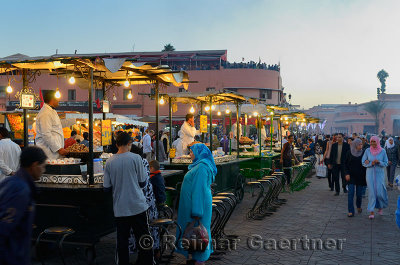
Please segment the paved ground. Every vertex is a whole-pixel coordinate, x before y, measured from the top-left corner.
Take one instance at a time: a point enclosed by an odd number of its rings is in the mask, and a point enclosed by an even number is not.
[[[351,218],[347,218],[347,194],[342,193],[337,198],[327,187],[327,180],[312,178],[310,186],[303,191],[280,195],[288,200],[287,204],[281,207],[277,212],[261,221],[249,221],[245,219],[245,213],[255,199],[247,193],[244,201],[235,211],[226,229],[227,233],[239,234],[241,240],[236,249],[226,253],[220,260],[213,260],[206,264],[344,264],[400,264],[400,232],[395,223],[395,213],[397,198],[400,192],[396,190],[389,191],[389,206],[384,212],[384,216],[377,216],[375,220],[369,220],[366,211]],[[110,235],[102,240],[97,248],[98,254],[98,264],[114,264],[115,235]],[[85,264],[84,253],[82,249],[66,248],[67,264]],[[49,256],[47,264],[61,264],[57,256]],[[171,264],[185,264],[185,262],[179,255],[172,260]],[[367,198],[363,202],[363,209],[366,209]],[[274,239],[277,243],[274,250]],[[323,246],[321,250],[320,246],[321,242]]]

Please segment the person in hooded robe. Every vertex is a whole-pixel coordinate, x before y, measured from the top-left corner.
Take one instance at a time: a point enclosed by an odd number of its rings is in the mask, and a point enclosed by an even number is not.
[[[372,136],[370,142],[370,148],[366,149],[362,159],[363,166],[367,168],[366,171],[366,177],[368,189],[368,199],[369,201],[368,206],[368,210],[370,213],[369,218],[374,220],[375,214],[375,209],[378,209],[378,213],[383,216],[383,208],[386,208],[388,205],[388,199],[387,192],[385,184],[385,169],[388,164],[388,158],[385,150],[381,147],[379,138],[376,136]]]
[[[392,137],[390,137],[386,142],[385,146],[385,150],[387,154],[388,158],[388,160],[387,173],[388,184],[390,188],[392,188],[396,169],[398,163],[399,157],[399,150]]]
[[[207,248],[204,252],[191,252],[192,258],[198,265],[202,264],[209,259],[211,253],[213,252],[212,247],[211,233],[212,203],[212,198],[211,185],[214,181],[215,177],[217,173],[217,169],[211,152],[207,146],[203,144],[195,144],[190,147],[190,153],[193,163],[188,167],[189,169],[184,178],[181,189],[178,213],[178,223],[185,231],[186,226],[196,220],[200,221],[201,223],[207,230],[209,238],[209,244]],[[189,253],[180,245],[177,250],[177,253],[183,254],[187,259]],[[182,234],[181,236],[177,230],[177,235],[178,243],[182,241]]]

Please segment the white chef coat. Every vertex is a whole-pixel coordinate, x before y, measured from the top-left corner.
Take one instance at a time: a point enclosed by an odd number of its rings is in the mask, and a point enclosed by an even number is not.
[[[21,151],[20,147],[10,139],[9,138],[5,138],[5,139],[0,140],[0,181],[1,181],[11,174],[11,172],[15,172],[18,170],[19,166],[20,157]]]
[[[36,118],[36,129],[37,133],[36,138],[36,145],[42,148],[49,159],[52,160],[60,158],[58,150],[64,148],[64,138],[62,125],[59,117],[55,109],[48,105],[49,104],[44,104],[42,108],[38,114]]]
[[[231,132],[233,134],[231,143],[232,149],[238,150],[237,149],[237,138],[236,140],[237,134],[237,123],[235,123],[232,125]],[[239,139],[243,134],[242,126],[240,123],[239,126]]]
[[[195,139],[194,140],[195,135],[199,135],[200,134],[198,130],[196,130],[196,128],[191,126],[186,120],[181,127],[181,131],[180,129],[181,134],[180,138],[182,138],[182,153],[185,154],[189,154],[189,150],[188,150],[187,146],[192,143]]]
[[[267,137],[267,135],[266,131],[265,126],[262,126],[261,129],[261,145],[265,145],[266,144],[265,141]]]

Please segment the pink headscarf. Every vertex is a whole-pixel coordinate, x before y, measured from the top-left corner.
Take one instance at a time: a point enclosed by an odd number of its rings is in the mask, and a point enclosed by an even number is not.
[[[380,144],[380,140],[379,137],[375,136],[372,136],[370,140],[370,141],[374,140],[377,144],[378,145],[374,148],[371,144],[370,149],[370,151],[373,156],[377,156],[382,150],[382,148]]]

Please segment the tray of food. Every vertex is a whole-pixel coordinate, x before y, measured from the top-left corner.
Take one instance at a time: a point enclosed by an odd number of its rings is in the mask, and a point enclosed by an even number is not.
[[[87,161],[89,158],[89,148],[84,145],[77,143],[74,144],[66,149],[69,153],[68,156],[74,158],[79,158],[83,160],[81,161]],[[100,158],[100,157],[103,152],[93,152],[94,159],[95,158]]]
[[[241,138],[240,136],[239,142],[240,144],[245,145],[250,145],[254,143],[254,140],[251,139],[247,137],[243,136]]]

